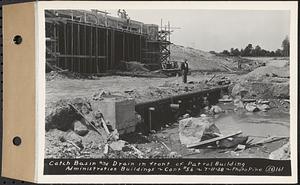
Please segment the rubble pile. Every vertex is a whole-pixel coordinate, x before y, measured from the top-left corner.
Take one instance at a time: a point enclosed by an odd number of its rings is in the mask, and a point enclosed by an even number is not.
[[[51,71],[47,73],[46,74],[46,81],[50,81],[66,79],[92,79],[95,77],[90,75],[85,75],[78,73],[75,72],[71,72],[67,70],[62,70],[60,71]]]

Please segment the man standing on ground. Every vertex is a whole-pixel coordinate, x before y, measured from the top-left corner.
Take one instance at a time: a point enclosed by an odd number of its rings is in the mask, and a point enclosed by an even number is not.
[[[184,59],[184,62],[181,63],[181,69],[182,75],[183,83],[187,83],[187,78],[188,70],[188,66],[187,59]]]

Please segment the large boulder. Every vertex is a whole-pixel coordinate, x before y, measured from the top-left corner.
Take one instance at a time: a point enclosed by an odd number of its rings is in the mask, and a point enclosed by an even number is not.
[[[270,106],[266,104],[257,104],[257,108],[261,111],[266,111],[270,109]]]
[[[88,135],[86,134],[90,131],[89,130],[86,125],[85,125],[81,122],[80,121],[76,121],[73,123],[74,125],[73,124],[74,128],[74,132],[77,134],[81,136],[83,136]]]
[[[235,99],[234,102],[234,106],[237,108],[244,108],[244,104],[242,100],[240,99]]]
[[[115,151],[121,151],[124,146],[125,148],[126,141],[122,140],[117,140],[119,141],[115,141],[109,144],[110,148]]]
[[[215,105],[211,107],[210,112],[212,114],[219,114],[224,112],[224,110],[220,107],[216,105]]]
[[[245,87],[245,85],[241,83],[238,83],[234,85],[232,89],[231,95],[234,97],[238,96],[242,96],[248,93],[247,87]]]
[[[247,103],[245,107],[246,110],[250,112],[255,112],[259,111],[259,109],[255,103]]]
[[[189,118],[183,119],[179,121],[179,136],[181,143],[185,145],[192,144],[199,141],[206,135],[210,135],[214,133],[220,133],[219,129],[218,129],[209,117],[201,117],[197,118],[191,117]]]

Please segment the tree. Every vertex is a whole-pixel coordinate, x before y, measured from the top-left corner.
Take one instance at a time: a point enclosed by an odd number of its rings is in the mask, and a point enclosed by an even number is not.
[[[278,49],[275,51],[275,56],[279,57],[282,56],[282,50]]]
[[[229,51],[227,50],[225,50],[221,53],[225,55],[230,55]]]
[[[254,50],[253,52],[253,56],[261,56],[262,53],[261,52],[262,49],[261,48],[259,45],[257,45]]]
[[[246,56],[244,54],[244,50],[242,48],[240,51],[240,55],[242,56]]]
[[[235,56],[239,56],[240,54],[240,52],[238,48],[237,48],[233,50],[232,51],[232,55]]]
[[[233,55],[234,51],[234,48],[231,48],[230,51],[230,55]]]
[[[290,42],[288,36],[286,36],[286,37],[282,42],[282,46],[281,44],[282,48],[282,55],[286,57],[288,57],[290,54]]]
[[[253,51],[253,47],[252,44],[248,44],[244,50],[244,56],[252,56]]]

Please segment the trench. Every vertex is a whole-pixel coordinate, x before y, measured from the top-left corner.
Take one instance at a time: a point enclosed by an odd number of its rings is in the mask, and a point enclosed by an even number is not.
[[[166,124],[175,122],[179,116],[187,113],[191,116],[198,116],[201,111],[208,104],[213,105],[218,103],[218,99],[223,95],[228,93],[228,86],[223,86],[214,88],[193,92],[165,98],[157,100],[140,103],[135,105],[135,111],[142,117],[144,130],[146,132],[153,130],[158,130],[166,125]]]
[[[234,107],[233,103],[219,103],[218,101],[223,95],[228,94],[228,86],[224,86],[215,88],[179,95],[153,101],[136,104],[135,109],[138,114],[140,114],[143,120],[143,126],[145,133],[146,133],[152,130],[159,130],[167,124],[176,122],[181,115],[188,113],[190,116],[195,117],[199,116],[204,110],[203,109],[206,105],[203,98],[207,97],[209,105],[219,105],[226,112],[215,117],[215,123],[218,128],[225,133],[230,133],[241,130],[245,135],[254,136],[258,138],[269,136],[289,136],[290,130],[290,115],[287,113],[271,112],[273,111],[263,112],[253,112],[241,111],[235,112],[233,111]]]

